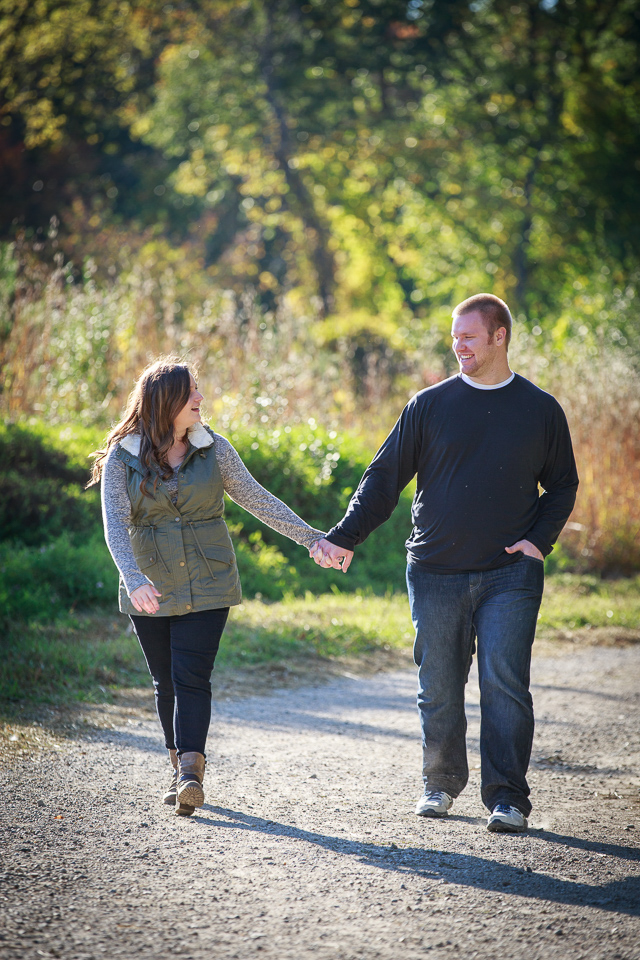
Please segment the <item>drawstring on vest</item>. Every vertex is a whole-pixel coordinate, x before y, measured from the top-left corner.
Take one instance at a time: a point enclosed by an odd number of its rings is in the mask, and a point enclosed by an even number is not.
[[[157,546],[155,535],[155,526],[151,526],[152,537],[154,549],[162,564],[167,574],[170,575],[170,572]]]
[[[204,561],[209,571],[210,575],[213,580],[217,579],[214,575],[207,558],[201,546],[196,533],[192,521],[186,521],[191,529],[195,541],[200,554]]]

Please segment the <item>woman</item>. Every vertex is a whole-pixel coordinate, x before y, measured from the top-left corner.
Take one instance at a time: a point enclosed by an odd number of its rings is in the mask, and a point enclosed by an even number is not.
[[[130,617],[153,679],[157,711],[175,774],[163,801],[175,806],[177,815],[189,815],[204,803],[205,745],[211,714],[211,674],[230,606],[241,602],[241,590],[233,547],[224,519],[223,492],[262,521],[307,548],[323,536],[262,487],[247,470],[232,445],[202,422],[200,406],[204,399],[188,366],[174,358],[161,358],[144,370],[130,397],[124,417],[107,436],[106,449],[97,453],[91,483],[102,480],[103,517],[107,544],[120,573],[119,608]]]

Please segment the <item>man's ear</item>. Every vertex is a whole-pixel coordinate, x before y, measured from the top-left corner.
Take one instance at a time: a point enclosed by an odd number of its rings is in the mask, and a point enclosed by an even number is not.
[[[499,327],[494,334],[494,340],[497,346],[501,346],[505,341],[507,332],[505,327]]]

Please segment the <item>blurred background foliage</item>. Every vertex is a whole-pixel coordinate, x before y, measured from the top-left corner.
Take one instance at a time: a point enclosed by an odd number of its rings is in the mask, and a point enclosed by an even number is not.
[[[140,368],[157,353],[183,353],[196,362],[212,425],[231,438],[258,478],[321,528],[338,519],[366,463],[412,393],[454,371],[448,336],[451,306],[471,293],[486,289],[507,299],[517,320],[512,365],[560,398],[571,420],[582,479],[577,509],[550,566],[620,573],[640,569],[640,334],[637,299],[640,253],[640,18],[635,0],[309,0],[0,0],[0,178],[7,188],[0,191],[0,407],[7,425],[1,439],[3,509],[0,533],[7,556],[21,557],[13,588],[48,564],[59,573],[45,603],[70,605],[99,598],[110,575],[92,532],[100,521],[95,493],[81,493],[87,454],[119,412]],[[319,587],[315,567],[296,574],[293,547],[230,506],[250,589],[267,597]],[[368,546],[339,586],[402,588],[402,544],[409,526],[406,498],[396,519]],[[92,599],[78,596],[75,578],[61,576],[82,548],[95,573]]]
[[[86,480],[86,450],[97,446],[102,436],[98,428],[47,426],[40,422],[27,427],[10,423],[0,427],[0,455],[9,468],[2,473],[0,495],[0,623],[22,618],[45,622],[73,611],[103,604],[114,607],[118,575],[104,542],[98,488],[82,489]],[[235,542],[244,595],[277,601],[289,594],[320,593],[338,587],[352,591],[370,589],[382,594],[404,589],[404,544],[410,524],[410,494],[407,490],[385,530],[374,533],[358,552],[358,563],[347,578],[338,571],[324,571],[306,559],[306,550],[268,528],[229,500],[226,515]],[[313,423],[268,430],[242,426],[228,434],[238,448],[249,470],[274,492],[320,529],[329,529],[357,485],[370,457],[365,443],[342,437]]]

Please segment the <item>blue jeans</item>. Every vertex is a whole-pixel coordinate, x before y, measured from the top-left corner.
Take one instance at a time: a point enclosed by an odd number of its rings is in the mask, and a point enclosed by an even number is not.
[[[157,711],[168,749],[177,749],[179,755],[194,751],[205,755],[205,745],[211,717],[211,676],[220,641],[229,613],[229,607],[189,613],[181,616],[130,616],[131,620],[145,657],[153,681]]]
[[[444,791],[455,798],[468,783],[464,691],[477,641],[481,723],[480,741],[482,802],[491,810],[499,803],[512,804],[527,816],[531,809],[526,774],[530,758],[534,728],[533,704],[529,690],[531,652],[544,583],[544,562],[524,556],[508,566],[488,571],[435,574],[419,564],[408,564],[407,579],[412,618],[415,629],[414,659],[419,669],[418,705],[423,735],[423,777],[426,789]]]

